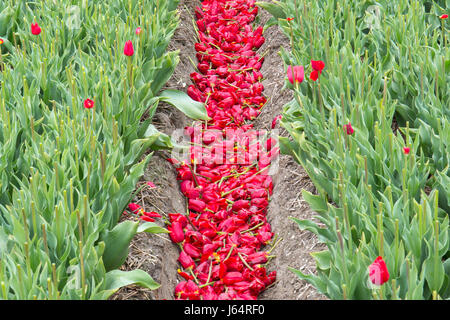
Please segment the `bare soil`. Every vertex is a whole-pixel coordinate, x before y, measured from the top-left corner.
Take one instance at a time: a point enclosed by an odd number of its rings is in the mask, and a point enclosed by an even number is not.
[[[277,281],[260,295],[259,299],[270,300],[314,300],[327,298],[306,282],[301,280],[287,268],[292,267],[308,274],[315,272],[315,263],[309,253],[325,249],[312,232],[301,230],[289,217],[301,219],[312,219],[315,214],[301,196],[302,188],[315,193],[315,188],[305,171],[288,156],[280,155],[279,170],[273,175],[274,191],[268,210],[268,219],[277,238],[281,240],[271,254],[276,255],[268,264],[268,271],[277,270]],[[115,300],[148,299],[156,300],[163,299],[172,300],[175,286],[181,279],[177,274],[179,249],[166,234],[138,234],[131,243],[129,256],[121,269],[128,270],[139,268],[147,272],[162,286],[158,289],[153,291],[134,286],[124,287],[110,298]],[[285,74],[283,63],[278,53],[283,45],[289,49],[289,41],[275,25],[265,31],[266,42],[259,50],[260,55],[265,53],[265,59],[261,72],[265,77],[263,84],[265,88],[264,93],[269,100],[255,123],[257,129],[270,129],[272,119],[282,111],[283,106],[293,98],[289,90],[281,90],[284,84]],[[133,200],[145,207],[145,211],[156,211],[165,216],[170,212],[186,212],[186,201],[179,189],[175,170],[165,159],[170,155],[166,152],[156,152],[150,162],[141,183],[151,180],[158,188],[144,191]],[[180,62],[166,88],[185,90],[190,83],[190,75],[195,69],[191,61],[196,61],[194,47],[196,36],[192,23],[194,10],[201,2],[194,0],[181,0],[179,6],[180,24],[170,44],[169,50],[180,50]],[[174,130],[188,125],[192,122],[180,112],[173,107],[162,105],[155,116],[155,125],[162,131],[169,134]],[[261,9],[259,15],[260,24],[264,24],[270,17],[268,13]],[[160,226],[164,225],[163,221],[159,221]],[[287,134],[281,130],[281,135]]]

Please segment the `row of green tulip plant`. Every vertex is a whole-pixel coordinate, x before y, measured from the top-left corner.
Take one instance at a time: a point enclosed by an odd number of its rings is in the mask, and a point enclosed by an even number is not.
[[[119,271],[127,256],[130,241],[137,232],[168,232],[151,222],[141,223],[129,220],[119,223],[120,216],[133,196],[136,185],[151,157],[148,151],[172,147],[171,139],[157,130],[151,122],[159,101],[169,102],[194,118],[206,118],[205,107],[178,91],[162,90],[178,62],[178,52],[167,52],[167,46],[178,24],[177,0],[39,1],[10,0],[0,2],[0,299],[106,299],[124,285],[137,284],[152,289],[160,286],[143,270]]]
[[[283,48],[280,53],[286,65],[289,80],[285,85],[294,91],[294,99],[284,107],[281,124],[289,132],[289,137],[281,138],[282,152],[289,154],[304,167],[317,189],[316,195],[303,190],[303,197],[317,213],[318,223],[308,220],[293,219],[301,228],[314,232],[327,247],[324,251],[312,253],[316,261],[317,274],[305,274],[291,267],[294,273],[313,284],[319,291],[332,299],[450,299],[449,219],[450,207],[450,118],[449,83],[450,55],[445,1],[335,1],[283,0],[258,3],[273,15],[268,25],[277,24],[291,41],[291,52]]]

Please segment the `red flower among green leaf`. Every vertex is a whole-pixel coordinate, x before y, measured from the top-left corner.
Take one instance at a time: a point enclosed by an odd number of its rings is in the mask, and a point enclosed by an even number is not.
[[[380,286],[388,281],[390,276],[385,262],[381,256],[378,256],[375,260],[369,267],[369,276],[372,283],[376,285]]]
[[[38,24],[39,23],[35,23],[33,24],[32,22],[31,27],[31,33],[34,35],[39,35],[41,33],[41,29]]]
[[[304,78],[304,67],[302,66],[288,66],[287,73],[288,79],[292,85],[294,82],[299,83],[303,82]]]
[[[124,55],[129,56],[133,56],[134,52],[134,48],[131,40],[127,40],[129,41],[126,41],[124,48]]]
[[[354,133],[354,129],[352,128],[351,123],[347,123],[349,124],[345,124],[343,127],[347,135],[352,135]]]
[[[88,98],[89,99],[84,100],[84,108],[89,109],[93,108],[94,106],[94,102],[93,100]]]

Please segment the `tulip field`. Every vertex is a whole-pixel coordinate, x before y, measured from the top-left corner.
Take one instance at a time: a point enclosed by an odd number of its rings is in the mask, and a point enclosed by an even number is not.
[[[254,0],[47,0],[0,0],[0,300],[126,300],[130,299],[191,300],[328,299],[335,300],[444,300],[450,298],[450,130],[448,1]]]
[[[167,52],[166,48],[176,27],[176,1],[102,1],[86,4],[77,11],[64,1],[1,1],[1,31],[1,151],[0,260],[1,298],[6,299],[106,299],[122,285],[138,283],[149,288],[157,288],[157,283],[141,269],[125,272],[118,269],[127,257],[129,240],[138,232],[164,232],[150,221],[143,224],[132,221],[118,222],[151,155],[148,151],[170,146],[168,139],[152,126],[152,118],[160,100],[183,105],[179,100],[189,99],[187,95],[171,91],[159,92],[173,71],[178,58],[176,52]],[[202,114],[203,105],[192,102],[184,112]]]
[[[320,291],[332,299],[448,299],[450,291],[449,228],[450,196],[449,182],[450,108],[448,80],[449,58],[446,1],[425,2],[419,1],[379,1],[375,6],[367,2],[339,1],[318,2],[286,0],[262,5],[273,14],[272,23],[276,23],[291,40],[292,51],[281,50],[281,54],[286,65],[295,99],[284,107],[282,125],[290,134],[280,139],[282,151],[291,155],[305,169],[317,188],[319,194],[303,193],[303,197],[318,214],[322,225],[309,221],[294,220],[300,227],[315,233],[326,246],[326,250],[312,254],[316,260],[317,274],[311,275],[292,269],[295,274],[311,283]]]

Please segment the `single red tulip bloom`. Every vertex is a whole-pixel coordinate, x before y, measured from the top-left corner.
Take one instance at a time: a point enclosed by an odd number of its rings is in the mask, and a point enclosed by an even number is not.
[[[404,154],[407,155],[409,154],[410,150],[410,148],[408,147],[404,147],[403,150]]]
[[[193,210],[199,212],[203,212],[206,207],[206,205],[204,201],[196,199],[189,199],[189,206],[188,206],[190,210]]]
[[[185,251],[181,251],[179,256],[178,260],[182,266],[182,267],[186,269],[190,267],[194,267],[195,266],[195,262],[194,261]]]
[[[188,222],[188,220],[186,216],[182,214],[178,213],[169,213],[169,219],[171,223],[177,221],[181,223],[182,228],[184,228],[187,226]]]
[[[389,276],[390,276],[385,263],[382,257],[378,256],[375,260],[369,267],[369,276],[372,283],[379,286],[383,284],[389,280]]]
[[[149,222],[153,222],[156,220],[148,216],[144,215],[143,215],[139,217],[141,218],[139,219]]]
[[[0,40],[0,45],[4,43],[4,41],[1,37]]]
[[[179,161],[173,158],[167,158],[166,160],[173,165],[178,164],[179,164]]]
[[[282,118],[282,115],[277,115],[272,121],[272,123],[271,128],[273,129],[275,128],[278,121],[279,120],[283,119]]]
[[[178,243],[183,241],[184,239],[184,235],[183,226],[182,222],[176,221],[174,221],[171,226],[168,226],[168,231],[169,229],[170,233],[169,235],[173,242]]]
[[[200,299],[200,295],[199,288],[192,280],[188,280],[185,287],[186,293],[188,296],[189,300],[198,300]]]
[[[243,280],[243,276],[241,272],[228,272],[223,278],[223,283],[226,285],[231,285],[235,283]]]
[[[268,260],[268,254],[265,252],[255,252],[255,253],[248,255],[246,259],[247,263],[251,265],[259,264],[263,264],[267,262]]]
[[[186,280],[192,280],[194,279],[192,275],[189,275],[189,274],[185,272],[180,269],[177,269],[177,273]]]
[[[31,33],[34,35],[39,35],[41,33],[41,29],[38,24],[39,23],[35,23],[33,24],[32,22],[31,27]]]
[[[246,209],[248,209],[250,206],[250,204],[248,200],[242,199],[240,200],[238,200],[233,203],[232,208],[233,211],[238,211],[243,208]]]
[[[354,129],[352,127],[350,123],[346,124],[343,127],[347,134],[348,135],[352,135],[354,133]]]
[[[319,75],[318,71],[314,70],[313,70],[310,75],[310,78],[312,81],[316,81],[318,79]]]
[[[312,69],[318,72],[319,74],[320,75],[325,66],[324,62],[320,60],[316,61],[315,60],[311,60],[311,65]]]
[[[148,180],[147,184],[151,189],[156,188],[156,186],[153,182],[149,181]]]
[[[187,254],[193,258],[200,258],[201,256],[201,251],[189,242],[185,242],[183,248],[186,253]]]
[[[293,85],[295,80],[296,83],[301,83],[304,79],[304,67],[302,66],[297,66],[291,67],[293,66],[288,66],[287,74],[289,82],[290,81]]]
[[[178,283],[175,289],[175,295],[177,299],[186,299],[185,289],[187,281],[180,281],[182,282]]]
[[[139,35],[142,31],[143,30],[139,27],[137,27],[135,31],[136,35]]]
[[[286,18],[287,21],[291,21],[295,18],[291,17]]]
[[[127,40],[129,41],[126,41],[124,48],[124,55],[128,56],[132,56],[134,54],[134,50],[133,45],[131,40]]]
[[[84,102],[84,106],[86,109],[90,109],[94,107],[94,101],[91,99],[86,99]]]
[[[440,16],[440,19],[447,19],[448,18],[448,14],[444,14]]]
[[[141,206],[135,203],[131,203],[128,205],[128,209],[134,213],[138,213],[137,212],[141,207]]]
[[[161,215],[158,213],[153,211],[149,212],[142,211],[142,214],[148,217],[155,218],[161,218]]]

